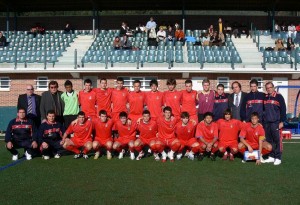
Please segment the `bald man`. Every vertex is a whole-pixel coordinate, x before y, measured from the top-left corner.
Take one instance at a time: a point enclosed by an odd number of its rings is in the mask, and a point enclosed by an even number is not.
[[[17,108],[20,109],[20,108],[24,108],[26,112],[26,117],[33,120],[33,121],[38,128],[41,122],[40,106],[41,96],[34,93],[34,89],[33,85],[27,85],[26,88],[26,94],[23,94],[19,95],[18,100]]]

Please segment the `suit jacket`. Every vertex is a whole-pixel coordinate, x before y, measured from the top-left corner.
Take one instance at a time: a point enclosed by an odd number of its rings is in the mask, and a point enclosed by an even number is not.
[[[61,96],[63,92],[59,91],[57,91],[58,103],[58,107],[55,106],[55,102],[50,91],[44,91],[46,92],[42,93],[40,109],[41,116],[41,120],[46,119],[46,115],[49,110],[53,110],[56,111],[56,116],[63,116],[63,112],[64,104],[63,99],[62,101]]]
[[[19,109],[20,108],[25,108],[27,113],[28,103],[27,94],[21,94],[23,95],[19,95],[18,100],[17,108]],[[37,117],[41,118],[40,117],[41,115],[40,112],[40,108],[41,96],[36,94],[33,94],[33,95],[35,98],[35,102],[36,108],[35,113],[36,111]]]
[[[228,100],[229,109],[232,111],[235,106],[234,103],[234,96],[235,94],[233,93],[229,95]],[[240,100],[239,105],[239,110],[241,106],[241,105],[243,101],[243,100],[247,93],[243,92],[242,91]]]

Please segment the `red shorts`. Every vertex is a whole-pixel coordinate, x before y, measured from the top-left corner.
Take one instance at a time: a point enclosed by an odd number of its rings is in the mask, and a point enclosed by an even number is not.
[[[144,138],[140,137],[139,139],[141,140],[144,145],[149,145],[151,141],[154,141],[158,138]]]
[[[87,142],[92,142],[92,138],[87,138],[83,139],[72,137],[74,138],[70,138],[70,139],[73,143],[75,147],[80,147],[84,146]]]
[[[254,142],[251,142],[247,140],[245,140],[252,148],[254,150],[258,150],[259,148],[259,144]],[[246,148],[247,150],[247,147]]]
[[[238,149],[238,142],[236,141],[222,141],[224,142],[220,141],[219,144],[219,148],[224,148],[224,149],[228,148],[233,149]]]
[[[111,138],[103,139],[99,138],[95,138],[94,141],[98,142],[100,145],[101,146],[105,146],[107,142],[110,142],[108,141],[113,142],[113,139]]]
[[[202,147],[205,145],[206,146],[201,140],[199,143],[201,148]],[[216,141],[213,145],[213,147],[218,147],[218,141]],[[205,140],[206,142],[211,143],[209,141]]]
[[[132,141],[133,143],[135,139],[129,138],[120,138],[120,137],[114,141],[118,143],[122,145],[121,146],[129,145],[127,144]]]
[[[191,138],[188,140],[183,140],[179,139],[181,145],[189,147],[193,147],[191,146],[198,141],[197,140],[196,138]]]
[[[167,138],[169,139],[158,138],[158,140],[164,144],[166,146],[171,146],[174,140],[177,140],[177,138]]]

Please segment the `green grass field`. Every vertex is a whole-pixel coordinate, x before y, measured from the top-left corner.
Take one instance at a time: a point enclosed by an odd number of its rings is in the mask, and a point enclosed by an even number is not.
[[[242,164],[240,159],[236,159],[234,162],[224,161],[218,158],[213,162],[205,158],[202,162],[185,159],[179,161],[163,163],[154,161],[152,157],[137,161],[132,161],[127,157],[121,160],[115,158],[109,161],[105,157],[95,160],[74,159],[70,156],[65,156],[60,159],[51,159],[47,161],[40,158],[36,158],[30,161],[25,161],[4,170],[0,171],[0,204],[123,204],[269,204],[300,204],[300,180],[299,176],[300,170],[300,144],[284,144],[284,154],[282,166],[275,166],[269,163],[258,167],[253,163]],[[4,142],[0,141],[0,168],[11,163],[11,157],[4,147]]]

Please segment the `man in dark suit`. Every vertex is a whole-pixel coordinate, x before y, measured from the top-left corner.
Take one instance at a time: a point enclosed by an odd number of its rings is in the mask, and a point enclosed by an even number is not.
[[[41,96],[34,93],[34,89],[32,85],[27,85],[26,88],[26,94],[23,94],[19,95],[18,100],[17,108],[19,109],[21,108],[25,109],[27,118],[32,119],[36,126],[37,127],[39,127],[41,120],[40,108]]]
[[[42,93],[40,109],[41,115],[42,123],[46,121],[46,115],[49,110],[54,110],[55,112],[55,121],[60,122],[62,125],[64,121],[63,119],[63,115],[64,103],[61,98],[62,92],[58,90],[58,85],[57,81],[51,81],[48,86],[49,90]]]
[[[241,91],[241,85],[238,81],[234,81],[236,82],[233,82],[231,87],[233,91],[233,93],[229,95],[228,99],[229,107],[230,111],[231,109],[232,114],[232,118],[239,120],[241,120],[240,114],[240,110],[242,102],[246,94],[246,93]]]

